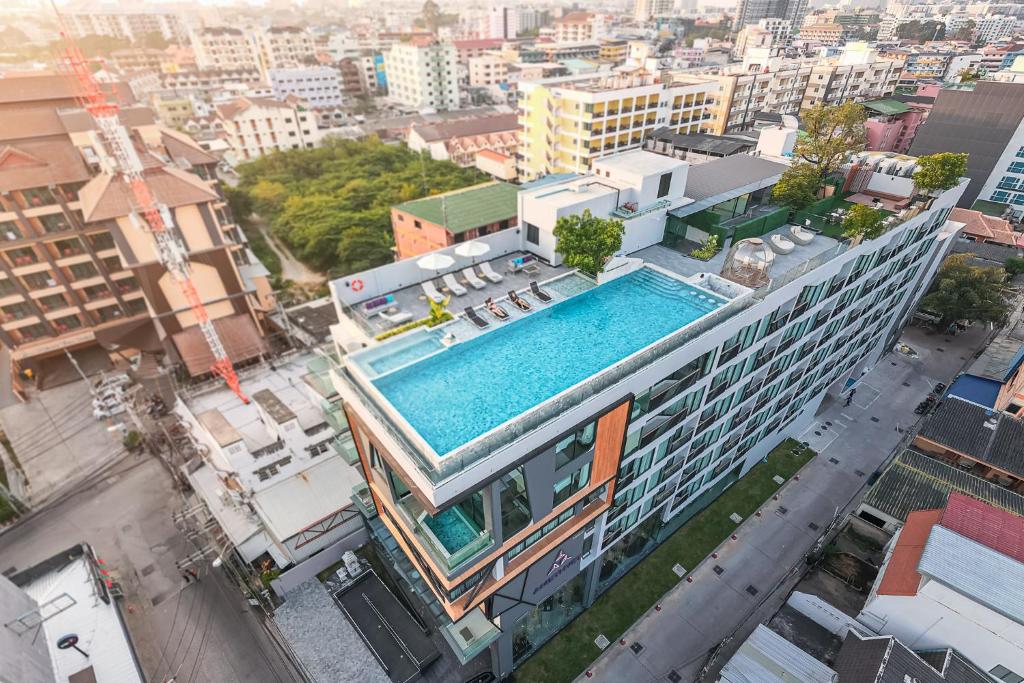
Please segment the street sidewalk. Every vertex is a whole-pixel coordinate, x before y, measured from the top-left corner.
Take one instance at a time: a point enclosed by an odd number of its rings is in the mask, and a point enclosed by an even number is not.
[[[624,634],[605,634],[613,643],[577,681],[642,682],[697,680],[712,651],[728,638],[702,680],[714,680],[714,673],[735,651],[754,627],[775,613],[805,568],[804,558],[837,513],[843,515],[857,503],[866,488],[867,476],[884,464],[918,419],[912,410],[938,381],[948,383],[973,357],[986,338],[985,329],[976,329],[954,338],[909,328],[902,339],[919,353],[918,359],[891,352],[857,383],[858,390],[850,407],[835,398],[827,397],[813,425],[800,437],[820,454],[760,509],[759,515],[748,518],[735,531],[736,540],[727,540],[715,553],[707,558],[661,600],[659,610],[651,609]]]

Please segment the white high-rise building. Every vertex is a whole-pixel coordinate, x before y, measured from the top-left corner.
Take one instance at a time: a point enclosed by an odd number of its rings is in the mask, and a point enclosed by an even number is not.
[[[511,39],[515,39],[521,29],[520,24],[520,10],[509,7],[496,7],[490,9],[487,18],[487,37],[492,38]]]
[[[645,22],[655,17],[664,16],[672,14],[673,8],[673,0],[636,0],[634,7],[634,18],[638,21]]]
[[[739,29],[750,24],[756,24],[759,20],[772,18],[788,20],[791,26],[801,26],[808,9],[808,0],[740,0],[733,28]]]
[[[278,26],[267,29],[257,36],[257,43],[263,68],[267,70],[297,66],[312,61],[315,55],[315,43],[312,35],[297,27],[291,26]]]
[[[342,105],[341,76],[338,70],[329,66],[296,66],[294,67],[269,69],[267,73],[269,82],[277,99],[284,100],[290,95],[294,95],[306,101],[312,109],[338,106]]]
[[[197,66],[202,70],[252,70],[260,68],[256,44],[241,30],[233,27],[216,26],[200,29],[193,32],[190,38]]]
[[[457,50],[451,42],[431,40],[397,43],[392,46],[385,61],[389,96],[397,103],[413,109],[451,110],[460,108],[460,96],[458,88]]]

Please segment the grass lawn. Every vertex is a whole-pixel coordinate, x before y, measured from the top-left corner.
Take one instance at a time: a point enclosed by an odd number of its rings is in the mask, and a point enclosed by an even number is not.
[[[691,519],[616,583],[589,608],[515,671],[514,680],[524,683],[565,683],[580,675],[600,653],[593,640],[601,633],[614,642],[669,590],[682,580],[671,571],[676,562],[689,569],[694,568],[734,531],[736,525],[728,517],[734,512],[746,517],[754,513],[779,487],[772,479],[777,475],[788,479],[816,454],[809,450],[796,457],[791,451],[797,442],[787,439],[770,453],[767,462],[758,463],[751,471],[723,493],[706,508]]]
[[[819,231],[824,235],[836,239],[841,239],[843,235],[844,229],[841,223],[831,223],[827,221],[825,216],[812,215],[807,217],[811,222],[811,227]],[[853,203],[845,200],[838,200],[830,212],[839,209],[843,209],[848,211],[849,207],[853,206]],[[893,214],[893,212],[883,209],[878,209],[883,218]]]

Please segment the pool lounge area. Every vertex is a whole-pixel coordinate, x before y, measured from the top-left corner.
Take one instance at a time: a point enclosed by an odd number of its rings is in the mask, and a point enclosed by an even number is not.
[[[490,321],[489,327],[448,346],[442,342],[448,325],[418,333],[349,356],[348,363],[386,402],[439,457],[497,428],[508,421],[724,306],[727,299],[652,266],[645,266],[596,287],[591,285],[509,322]],[[461,319],[449,325],[465,327],[471,323]],[[566,278],[561,287],[573,287],[573,280]]]

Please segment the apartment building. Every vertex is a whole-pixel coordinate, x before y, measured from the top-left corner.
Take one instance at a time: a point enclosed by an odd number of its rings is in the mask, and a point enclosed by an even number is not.
[[[518,197],[520,230],[485,236],[491,265],[508,264],[495,291],[461,295],[464,306],[515,287],[532,307],[526,313],[500,299],[511,320],[503,322],[482,309],[473,316],[362,349],[360,310],[385,296],[412,304],[419,287],[404,262],[331,282],[341,321],[334,331],[339,349],[351,349],[332,370],[369,487],[360,493],[373,534],[410,568],[414,590],[439,611],[439,627],[463,662],[489,647],[494,674],[505,677],[652,550],[787,437],[799,435],[811,424],[824,397],[872,366],[890,346],[960,230],[945,218],[967,182],[932,199],[917,197],[909,177],[849,169],[868,205],[880,191],[904,205],[883,236],[854,244],[818,235],[785,258],[765,254],[763,242],[740,240],[712,262],[697,261],[663,244],[671,218],[765,196],[787,166],[763,158],[733,156],[692,167],[680,160],[637,150],[598,160],[589,174],[526,187]],[[623,256],[612,259],[595,282],[559,265],[552,229],[558,218],[586,211],[624,220]],[[526,285],[535,279],[548,303]],[[458,272],[467,259],[441,271]]]
[[[37,98],[0,111],[0,238],[5,246],[0,261],[0,339],[17,366],[30,369],[43,381],[51,358],[64,359],[64,349],[92,347],[165,351],[195,375],[207,374],[213,359],[182,292],[157,259],[154,240],[130,208],[127,188],[110,171],[112,163],[91,118],[84,112],[55,104],[71,86],[62,76],[0,80],[0,99],[11,105],[19,93],[36,92]],[[145,174],[158,200],[168,205],[172,224],[191,256],[193,280],[233,359],[240,363],[262,353],[261,318],[270,290],[263,267],[253,258],[220,193],[214,171],[218,160],[184,135],[157,124],[151,109],[128,105],[120,113],[146,168]]]
[[[86,9],[75,9],[69,8],[61,12],[73,36],[80,38],[92,35],[99,35],[127,39],[133,42],[141,41],[147,34],[158,33],[164,39],[171,42],[183,42],[187,40],[188,32],[186,26],[178,12],[143,8],[93,11]]]
[[[927,118],[931,105],[912,102],[903,102],[892,99],[865,101],[864,106],[868,113],[868,118],[865,124],[867,143],[866,149],[876,151],[889,151],[902,154],[908,151],[920,127]]]
[[[398,104],[409,109],[454,110],[460,107],[460,95],[458,83],[457,52],[453,44],[432,39],[395,43],[388,52],[385,61],[388,97]]]
[[[275,26],[260,32],[256,37],[256,43],[262,67],[265,72],[274,69],[290,68],[315,62],[316,46],[314,37],[303,29],[293,26]]]
[[[595,160],[615,152],[636,148],[657,128],[668,127],[676,133],[710,132],[712,107],[718,92],[718,84],[712,80],[698,79],[663,82],[659,76],[642,70],[621,73],[562,77],[519,83],[518,102],[519,118],[522,129],[519,149],[521,178],[530,180],[549,173],[586,171]]]
[[[604,36],[604,21],[603,16],[594,13],[578,11],[574,11],[566,14],[554,21],[554,38],[556,43],[578,43],[595,42]]]
[[[128,48],[111,51],[105,58],[105,65],[119,72],[125,72],[139,70],[145,70],[162,71],[169,58],[168,53],[163,50],[151,48]]]
[[[842,25],[835,23],[815,23],[817,24],[804,25],[799,32],[799,39],[807,43],[813,43],[828,47],[834,47],[843,45],[845,41],[844,30]]]
[[[315,112],[309,111],[298,98],[288,97],[284,102],[273,98],[251,97],[241,97],[215,107],[216,117],[227,138],[232,151],[235,163],[257,158],[271,152],[315,147],[320,141],[323,134],[318,125]]]
[[[634,19],[639,22],[646,22],[656,17],[663,17],[671,15],[673,11],[673,0],[635,0],[634,7]]]
[[[808,0],[740,0],[733,26],[734,31],[751,24],[756,24],[762,19],[781,19],[790,22],[790,26],[795,27],[801,26],[808,9]]]
[[[204,456],[187,473],[188,480],[204,505],[206,515],[213,523],[198,525],[209,528],[211,544],[225,561],[236,560],[245,573],[256,577],[266,566],[283,570],[297,566],[323,550],[341,542],[352,548],[365,542],[365,529],[353,503],[336,494],[362,482],[358,458],[332,384],[325,378],[326,362],[311,353],[275,359],[273,368],[261,367],[242,378],[251,401],[245,405],[223,386],[177,400],[175,411]]]
[[[862,101],[889,96],[896,90],[902,67],[901,62],[890,59],[881,59],[870,49],[860,49],[864,44],[849,44],[840,57],[824,60],[807,59],[799,60],[773,57],[765,50],[749,50],[742,65],[725,69],[721,75],[715,76],[721,88],[717,101],[714,124],[709,132],[722,134],[752,129],[759,112],[798,115],[801,110],[820,104],[835,105],[850,101]]]
[[[328,66],[295,66],[268,69],[267,73],[269,82],[276,98],[283,101],[292,96],[299,98],[315,109],[340,106],[343,101],[341,75],[338,69]],[[356,74],[356,84],[358,87],[358,78]]]
[[[188,70],[163,73],[159,75],[159,89],[169,91],[182,95],[192,94],[208,96],[212,93],[233,87],[243,87],[258,84],[261,79],[261,74],[258,68],[253,66],[245,68],[222,70],[218,69]]]
[[[258,50],[251,36],[239,29],[225,26],[210,26],[193,31],[189,36],[198,69],[205,70],[230,71],[235,70],[261,70],[261,65]]]
[[[959,205],[968,209],[979,199],[1007,204],[1017,218],[1024,214],[1024,83],[1008,83],[988,81],[978,81],[940,90],[926,123],[919,128],[909,153],[917,155],[941,152],[966,152],[970,154],[967,174],[972,180]]]
[[[945,507],[912,512],[890,546],[868,598],[857,620],[882,634],[891,635],[924,651],[951,647],[998,681],[1014,681],[1024,678],[1024,612],[1018,604],[1019,588],[1024,582],[1024,549],[1019,542],[1024,531],[1024,518],[956,491],[949,494]]]
[[[470,58],[468,64],[468,84],[473,87],[483,87],[498,86],[507,82],[508,78],[508,62],[497,53],[489,53],[482,56]]]
[[[736,37],[733,52],[734,57],[742,60],[746,55],[751,54],[755,50],[768,50],[770,54],[776,54],[785,47],[785,43],[778,43],[773,32],[763,25],[767,20],[763,20],[756,25],[749,25],[740,30]]]
[[[985,15],[974,18],[975,26],[976,43],[988,44],[1003,39],[1011,39],[1016,35],[1018,18],[1014,16],[994,15]]]
[[[476,152],[490,150],[505,156],[514,156],[518,143],[518,122],[516,114],[493,114],[411,126],[405,143],[414,151],[427,151],[434,160],[449,160],[463,167],[473,166]]]

